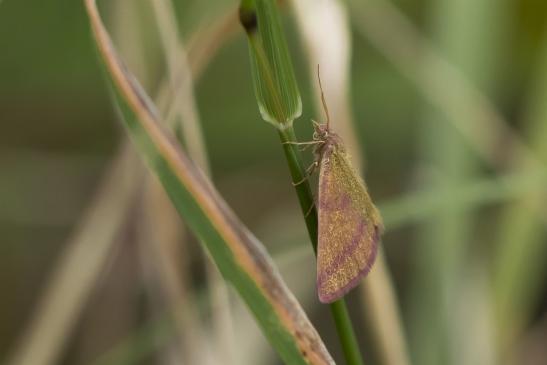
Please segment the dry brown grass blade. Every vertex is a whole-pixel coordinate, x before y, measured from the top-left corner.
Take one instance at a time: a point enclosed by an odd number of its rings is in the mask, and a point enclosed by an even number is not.
[[[187,53],[188,56],[187,63],[194,80],[197,80],[221,47],[234,37],[240,29],[239,20],[236,9],[219,18],[205,28],[199,30],[191,36],[186,49],[181,48],[178,52]],[[162,110],[167,109],[165,116],[166,121],[171,121],[175,119],[177,107],[174,102],[177,96],[171,95],[171,99],[167,97],[161,98],[172,107],[166,108],[161,108]],[[159,95],[166,95],[170,94],[171,86],[171,81],[168,76],[162,83]],[[175,86],[174,90],[182,90],[180,86]],[[179,57],[187,57],[183,55]]]
[[[348,150],[351,154],[353,165],[358,166],[362,165],[360,150],[353,124],[353,119],[350,104],[350,83],[351,37],[347,17],[342,6],[338,1],[324,0],[313,1],[309,0],[299,1],[295,0],[291,3],[296,11],[299,30],[308,55],[308,70],[315,94],[317,120],[324,120],[325,116],[323,111],[317,77],[317,70],[318,64],[325,95],[331,117],[331,122],[335,131],[341,136]]]
[[[128,58],[128,65],[139,78],[145,87],[149,86],[151,83],[150,61],[145,57],[147,52],[146,48],[143,44],[142,40],[147,28],[147,25],[144,20],[141,13],[143,0],[114,0],[108,3],[108,10],[113,15],[110,21],[114,40],[119,46],[120,53]]]
[[[178,35],[176,20],[174,16],[174,10],[169,0],[150,0],[156,17],[162,45],[166,59],[168,74],[168,78],[174,101],[171,105],[175,108],[172,120],[169,113],[166,120],[169,125],[180,118],[180,123],[178,123],[185,137],[186,147],[189,154],[204,171],[208,171],[208,162],[207,153],[203,142],[202,133],[197,112],[196,103],[193,94],[193,81],[192,77],[188,77],[191,73],[184,49]]]

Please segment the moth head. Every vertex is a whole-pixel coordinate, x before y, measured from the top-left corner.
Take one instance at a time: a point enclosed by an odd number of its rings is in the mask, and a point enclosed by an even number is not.
[[[314,134],[313,138],[316,140],[325,141],[329,138],[330,134],[329,128],[328,124],[323,124],[319,123],[314,120],[312,120],[314,129]]]

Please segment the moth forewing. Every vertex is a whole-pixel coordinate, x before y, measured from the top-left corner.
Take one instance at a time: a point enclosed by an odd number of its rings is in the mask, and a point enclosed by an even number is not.
[[[360,279],[370,271],[376,257],[382,226],[380,215],[371,200],[364,183],[351,166],[341,141],[337,135],[327,130],[317,130],[318,135],[325,138],[325,143],[319,146],[317,151],[320,162],[318,201],[318,225],[317,288],[320,301],[324,303],[330,303],[340,298],[357,285]]]

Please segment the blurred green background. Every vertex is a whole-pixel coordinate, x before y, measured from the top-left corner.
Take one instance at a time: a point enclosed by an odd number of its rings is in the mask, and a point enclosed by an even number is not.
[[[116,113],[98,63],[82,1],[3,0],[0,4],[0,268],[0,359],[7,358],[16,347],[63,252],[92,200],[101,176],[125,135]],[[407,224],[387,232],[383,243],[395,286],[414,364],[487,363],[545,364],[547,336],[547,272],[539,263],[547,258],[545,195],[537,189],[486,205],[463,207],[447,213],[435,211],[417,224]],[[244,223],[264,242],[277,261],[300,255],[292,264],[280,265],[283,274],[335,357],[341,357],[328,311],[314,299],[314,268],[305,230],[275,130],[261,120],[254,97],[245,36],[236,26],[194,86],[214,183]],[[407,77],[385,57],[385,51],[370,43],[360,32],[356,13],[350,15],[352,36],[351,99],[355,126],[366,163],[367,184],[376,203],[397,201],[414,191],[430,192],[441,186],[446,196],[478,179],[494,178],[508,171],[528,171],[508,140],[497,140],[490,148],[497,152],[499,167],[488,163],[476,154],[476,146],[454,128]],[[547,116],[541,90],[547,74],[547,2],[538,0],[473,1],[445,0],[400,0],[392,2],[420,31],[433,48],[460,69],[490,99],[514,132],[546,166],[547,133],[540,133]],[[67,339],[57,364],[90,364],[138,334],[146,333],[149,325],[159,321],[154,314],[136,238],[136,213],[130,216],[118,236],[119,244],[105,265]],[[472,284],[496,275],[496,262],[512,265],[501,253],[501,235],[513,235],[520,240],[514,272],[522,275],[499,280],[517,290],[506,295],[519,296],[520,286],[534,288],[523,312],[516,312],[518,326],[507,331],[511,347],[495,360],[457,354],[452,345],[464,353],[474,351],[457,342],[475,332],[474,326],[454,328],[451,321],[477,321]],[[130,54],[135,47],[142,50],[142,59],[125,58],[151,95],[156,95],[166,71],[149,3],[145,0],[110,0],[99,4],[122,53]],[[316,113],[304,48],[288,3],[281,11],[303,101],[303,115],[294,123],[300,140],[311,139],[311,118],[322,120]],[[185,42],[226,14],[235,13],[238,3],[230,0],[200,1],[174,0],[180,33]],[[209,327],[211,311],[205,300],[205,271],[196,241],[186,255],[202,322]],[[163,355],[170,339],[150,339],[144,342],[156,344],[134,358],[124,355],[122,363],[148,364],[167,363]],[[371,346],[365,325],[356,327],[368,364],[381,363]],[[504,219],[512,214],[534,223],[532,227],[510,230]],[[263,353],[255,354],[255,363],[268,364],[278,361],[261,338]],[[358,295],[352,292],[348,300],[357,323],[363,323]],[[444,305],[457,297],[466,302],[452,317],[447,319]],[[526,198],[540,203],[539,209],[517,207],[515,203]],[[232,304],[239,309],[239,299],[230,292]],[[446,83],[446,96],[451,99],[453,86]],[[492,324],[491,336],[497,339],[498,328]],[[407,210],[422,208],[419,200]],[[490,297],[489,289],[483,289],[483,297]],[[138,344],[130,349],[149,348]],[[534,272],[525,272],[528,263]]]

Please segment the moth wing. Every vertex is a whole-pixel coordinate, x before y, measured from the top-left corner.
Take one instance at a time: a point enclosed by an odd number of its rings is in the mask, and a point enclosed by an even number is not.
[[[382,224],[379,213],[372,203],[364,183],[351,166],[344,152],[333,149],[322,156],[319,179],[318,206],[317,288],[320,301],[324,303],[329,303],[339,299],[358,284],[360,279],[369,272],[375,260]]]

